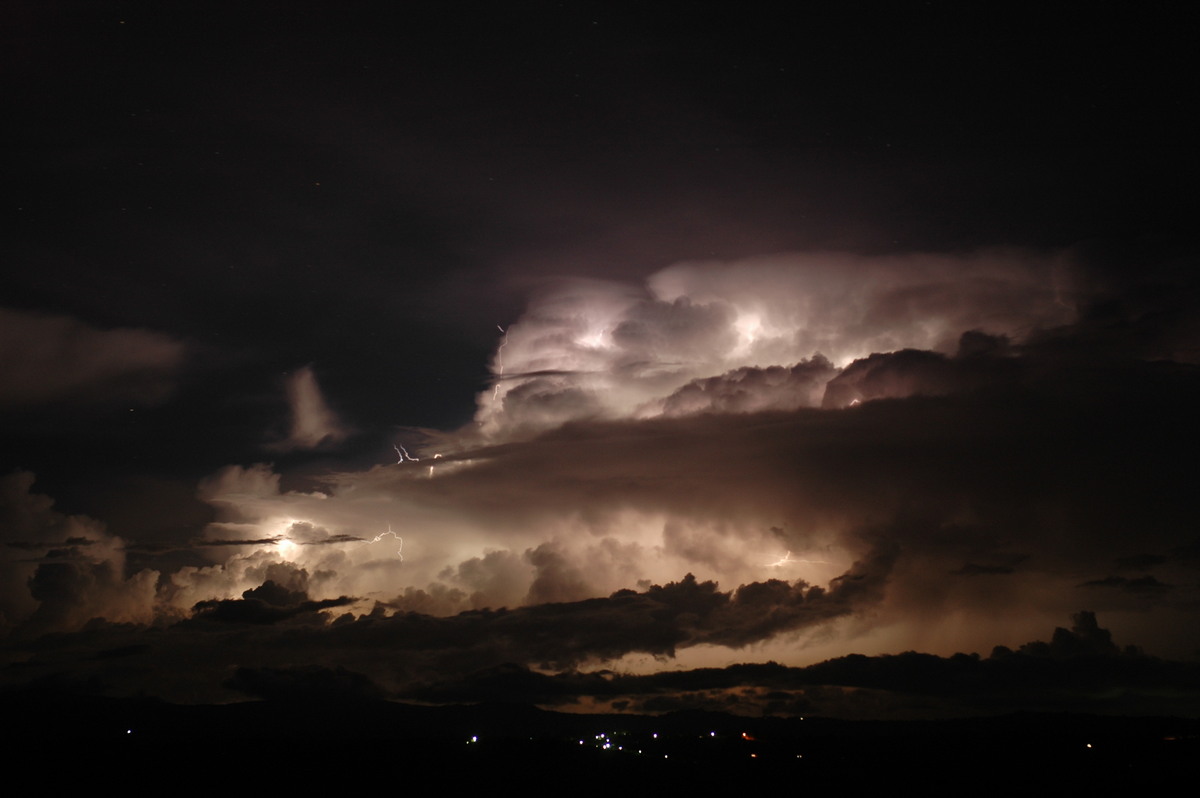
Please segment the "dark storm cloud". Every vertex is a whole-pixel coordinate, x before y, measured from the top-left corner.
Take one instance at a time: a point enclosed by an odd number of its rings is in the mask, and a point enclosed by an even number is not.
[[[827,382],[822,401],[823,407],[836,408],[868,400],[914,396],[933,396],[964,392],[1001,383],[1014,383],[1029,363],[992,352],[1005,350],[1007,343],[1004,339],[970,331],[960,340],[959,355],[952,358],[937,352],[907,349],[889,353],[873,354],[864,359],[856,360]]]
[[[505,663],[500,665],[475,671],[456,679],[431,682],[403,691],[402,696],[406,699],[441,703],[476,702],[495,700],[550,705],[570,702],[584,695],[618,697],[624,694],[619,687],[610,688],[613,672],[585,673],[570,671],[557,674],[544,674],[515,663]]]
[[[50,558],[70,556],[74,547],[94,545],[97,541],[81,537],[68,537],[61,543],[66,549],[48,548],[48,543],[32,541],[6,541],[2,544],[11,548],[32,551],[46,551],[45,558]]]
[[[316,658],[332,667],[351,669],[393,689],[416,679],[432,681],[440,674],[455,673],[512,662],[542,667],[570,667],[599,658],[615,658],[634,651],[669,657],[680,649],[707,644],[741,647],[785,631],[807,628],[878,603],[887,569],[886,561],[858,564],[828,590],[774,580],[722,592],[714,582],[699,582],[693,577],[638,592],[626,589],[608,597],[507,609],[470,611],[443,618],[404,611],[387,616],[381,610],[359,617],[322,618],[318,613],[350,605],[354,599],[310,600],[304,592],[268,580],[237,599],[198,602],[190,619],[156,631],[150,649],[134,651],[137,668],[126,662],[109,671],[102,660],[88,666],[99,678],[115,680],[114,689],[123,690],[125,675],[164,659],[197,671],[198,688],[213,696],[211,676],[235,663],[255,673],[301,657]],[[103,638],[109,648],[119,648],[131,629],[96,622],[74,639],[88,647]],[[35,675],[63,654],[53,654],[43,664],[35,653],[26,672]],[[242,680],[237,689],[248,689],[249,681]]]
[[[252,539],[242,540],[230,539],[226,540],[220,539],[206,539],[198,541],[193,545],[203,547],[244,546],[256,546],[277,544],[284,539],[281,535],[270,538]]]
[[[197,603],[194,608],[195,620],[235,624],[273,624],[302,615],[354,604],[358,599],[346,597],[316,601],[309,600],[304,592],[290,591],[269,580],[258,588],[245,591],[242,598],[237,600],[210,600]]]
[[[1100,579],[1093,580],[1083,583],[1080,587],[1097,588],[1113,588],[1137,594],[1154,594],[1172,590],[1172,586],[1161,582],[1152,575],[1148,575],[1132,578],[1113,575]]]
[[[846,573],[834,579],[828,591],[819,587],[808,589],[800,601],[803,584],[790,585],[779,580],[740,586],[735,592],[728,610],[702,642],[738,647],[785,632],[817,624],[844,613],[868,608],[882,600],[895,555],[885,544],[884,550],[873,551],[869,559],[857,563]]]
[[[149,623],[153,621],[157,573],[145,570],[128,577],[114,562],[73,561],[41,564],[29,579],[26,585],[30,598],[37,602],[35,609],[22,619],[15,633],[21,635],[36,635],[77,629],[96,619],[109,619],[119,622]]]
[[[1055,711],[1086,709],[1121,712],[1152,705],[1169,712],[1200,703],[1200,672],[1194,663],[1172,662],[1150,657],[1133,648],[1118,649],[1107,630],[1099,627],[1092,612],[1076,613],[1072,629],[1056,628],[1050,642],[1034,641],[1013,650],[999,646],[987,657],[963,654],[942,657],[914,652],[873,657],[850,655],[805,667],[787,667],[773,662],[664,672],[647,675],[568,671],[555,674],[539,673],[511,663],[425,684],[405,691],[405,697],[420,700],[452,702],[499,700],[596,707],[621,703],[627,711],[659,712],[702,709],[750,714],[810,714],[840,717],[965,716],[1018,710]],[[1097,704],[1098,692],[1108,697]]]
[[[238,668],[233,677],[227,684],[230,688],[262,699],[277,700],[363,699],[376,699],[385,697],[385,693],[369,679],[361,674],[341,668],[323,668],[315,666],[301,666],[290,668]]]
[[[642,591],[623,590],[610,596],[562,603],[544,603],[513,609],[471,611],[443,619],[409,613],[332,624],[328,630],[331,642],[352,647],[367,646],[407,652],[410,666],[424,660],[426,668],[461,668],[469,662],[478,664],[516,661],[561,667],[599,658],[615,658],[634,651],[669,657],[681,648],[704,644],[740,647],[782,632],[809,627],[879,601],[887,570],[886,561],[857,565],[828,590],[774,580],[742,586],[734,591],[722,592],[714,582],[700,582],[690,575],[680,581]]]
[[[147,330],[122,328],[103,330],[71,317],[0,308],[0,406],[12,409],[57,402],[97,403],[128,401],[140,404],[160,403],[170,393],[184,361],[186,350],[182,343],[168,335]]]
[[[93,618],[142,622],[152,619],[157,572],[148,569],[127,574],[124,541],[108,533],[100,523],[88,517],[66,515],[55,510],[51,499],[33,491],[34,477],[27,472],[16,472],[0,477],[0,534],[7,545],[0,549],[0,631],[32,635],[77,628]]]
[[[301,541],[300,545],[312,546],[335,545],[345,543],[356,543],[365,542],[364,538],[346,534],[331,535],[325,539]]]
[[[960,568],[950,573],[957,575],[973,576],[990,575],[1007,575],[1014,573],[1014,568],[1010,566],[1000,565],[985,565],[974,563],[966,563]]]

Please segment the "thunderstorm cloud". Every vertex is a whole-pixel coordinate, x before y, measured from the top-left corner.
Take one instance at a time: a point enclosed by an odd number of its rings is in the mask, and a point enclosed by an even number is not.
[[[17,640],[56,631],[124,638],[130,625],[155,626],[166,637],[147,662],[182,657],[216,674],[227,659],[200,651],[223,650],[244,669],[203,695],[214,700],[230,689],[263,695],[315,680],[331,691],[404,691],[442,674],[508,666],[573,669],[676,659],[685,664],[725,664],[749,651],[803,665],[851,643],[867,653],[917,648],[947,654],[964,646],[1020,645],[1084,605],[1105,611],[1117,627],[1151,610],[1167,621],[1161,631],[1145,630],[1138,642],[1180,656],[1200,641],[1177,628],[1195,599],[1197,576],[1187,474],[1170,467],[1196,443],[1188,421],[1200,395],[1195,363],[1152,354],[1194,351],[1195,342],[1175,327],[1156,327],[1140,353],[1108,334],[1115,311],[1084,290],[1067,255],[1008,251],[959,256],[787,255],[737,263],[690,263],[666,268],[642,284],[573,280],[550,284],[497,339],[492,384],[478,394],[476,421],[458,430],[432,432],[374,465],[295,478],[267,463],[230,464],[203,479],[196,496],[212,510],[212,520],[170,560],[129,567],[124,542],[92,519],[58,514],[25,473],[5,477],[4,628]],[[306,367],[288,381],[293,423],[288,446],[308,448],[346,436]],[[281,672],[302,650],[326,671]],[[366,652],[403,652],[404,664],[381,669]],[[1152,324],[1145,306],[1125,313],[1122,324]]]

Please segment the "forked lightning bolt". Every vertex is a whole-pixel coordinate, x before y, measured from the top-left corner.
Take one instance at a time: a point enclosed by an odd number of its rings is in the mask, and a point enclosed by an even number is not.
[[[792,562],[790,550],[785,553],[785,556],[774,562],[766,564],[766,567],[781,567],[786,564]]]
[[[398,535],[391,529],[391,526],[389,522],[387,531],[379,534],[374,538],[372,539],[371,543],[377,543],[385,536],[390,535],[397,539],[400,548],[397,550],[397,554],[402,562],[403,560],[403,538]]]
[[[415,462],[420,462],[421,458],[412,457],[403,446],[394,444],[392,448],[396,451],[398,458],[395,464],[401,464],[406,461]],[[429,465],[428,477],[433,477],[433,465]],[[433,455],[433,459],[439,459],[443,456],[439,453]]]

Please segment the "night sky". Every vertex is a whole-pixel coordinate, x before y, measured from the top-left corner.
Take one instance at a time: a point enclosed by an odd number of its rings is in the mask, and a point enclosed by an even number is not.
[[[455,4],[302,2],[16,2],[0,34],[6,129],[0,351],[0,685],[62,685],[112,696],[149,694],[180,702],[224,702],[308,689],[437,702],[513,696],[547,706],[650,712],[689,706],[860,717],[903,715],[914,692],[950,702],[929,672],[952,665],[978,688],[965,711],[1090,705],[1088,696],[1022,692],[1028,663],[1107,662],[1125,675],[1108,711],[1145,712],[1176,688],[1198,709],[1196,683],[1155,670],[1200,659],[1200,535],[1195,512],[1200,301],[1196,277],[1195,26],[1170,12],[1108,5],[1038,12],[937,2],[770,11],[593,3]]]

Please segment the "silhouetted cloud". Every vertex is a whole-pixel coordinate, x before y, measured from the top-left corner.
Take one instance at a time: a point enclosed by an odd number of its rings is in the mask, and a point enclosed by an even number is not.
[[[435,680],[406,691],[404,695],[417,700],[452,702],[501,700],[597,708],[621,706],[624,711],[662,712],[699,709],[747,714],[822,715],[857,718],[972,716],[1021,710],[1044,711],[1081,710],[1128,711],[1134,708],[1192,711],[1200,704],[1200,671],[1194,663],[1170,662],[1148,657],[1134,649],[1119,650],[1091,612],[1076,613],[1072,630],[1057,628],[1050,643],[1031,641],[1015,652],[1000,646],[988,657],[964,654],[942,657],[914,652],[879,656],[848,655],[806,667],[788,667],[771,662],[634,675],[608,671],[540,673],[510,662],[463,675]],[[1108,697],[1097,702],[1098,692]]]

